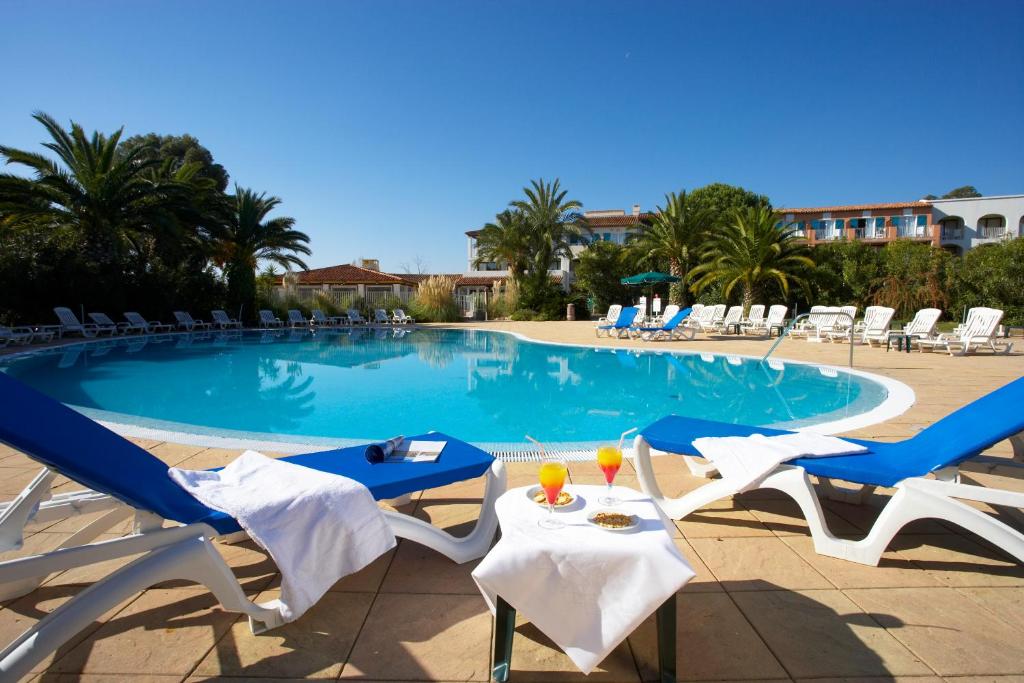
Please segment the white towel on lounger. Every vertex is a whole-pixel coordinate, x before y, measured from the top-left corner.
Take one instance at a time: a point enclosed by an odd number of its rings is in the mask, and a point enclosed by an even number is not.
[[[362,484],[348,478],[269,458],[255,451],[246,451],[221,471],[200,471],[169,468],[169,476],[192,496],[209,507],[233,516],[253,540],[270,554],[282,573],[281,598],[265,606],[278,609],[286,622],[295,620],[314,604],[341,578],[359,570],[396,545],[395,536],[369,490]]]
[[[706,437],[693,440],[693,445],[702,455],[714,464],[723,478],[734,481],[737,492],[747,491],[758,487],[769,474],[780,464],[801,457],[826,457],[867,452],[867,448],[838,438],[807,432],[796,432],[775,437],[756,434],[746,437]]]

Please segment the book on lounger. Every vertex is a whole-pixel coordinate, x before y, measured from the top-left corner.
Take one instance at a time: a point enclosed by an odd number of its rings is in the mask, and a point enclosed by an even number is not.
[[[405,441],[384,459],[384,463],[417,463],[436,462],[446,444],[446,441],[414,441]]]

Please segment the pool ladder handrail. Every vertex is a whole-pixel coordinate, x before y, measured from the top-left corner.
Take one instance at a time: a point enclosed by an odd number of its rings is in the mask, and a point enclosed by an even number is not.
[[[821,315],[820,311],[813,313],[808,312],[797,316],[784,328],[779,337],[773,344],[766,354],[761,359],[761,363],[765,362],[795,325],[799,321],[812,315]],[[853,368],[853,355],[855,332],[854,333],[855,320],[853,316],[848,313],[840,311],[835,313],[828,313],[831,315],[844,316],[850,320],[849,333],[849,367]]]

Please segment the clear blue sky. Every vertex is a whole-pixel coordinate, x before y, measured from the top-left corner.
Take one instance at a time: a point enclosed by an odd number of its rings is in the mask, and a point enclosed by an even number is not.
[[[283,207],[312,238],[312,267],[377,256],[388,271],[421,257],[432,272],[465,269],[465,230],[479,227],[516,196],[531,177],[558,178],[589,209],[655,206],[666,192],[722,180],[767,194],[776,206],[907,200],[970,183],[986,194],[1024,193],[1024,1],[625,2],[180,2],[1,2],[0,142],[37,149],[43,132],[29,115],[38,109],[96,130],[193,134],[226,166],[235,182],[282,197]]]

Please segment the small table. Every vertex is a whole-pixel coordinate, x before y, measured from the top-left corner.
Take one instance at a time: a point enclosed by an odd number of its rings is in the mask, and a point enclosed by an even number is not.
[[[901,334],[890,334],[887,336],[886,351],[889,351],[894,339],[897,347],[898,351],[905,351],[910,354],[912,341],[915,335]]]
[[[496,683],[509,681],[516,614],[517,610],[561,648],[584,673],[589,673],[628,636],[638,622],[655,613],[658,634],[658,657],[661,683],[675,683],[676,594],[695,574],[667,532],[670,524],[650,498],[632,489],[615,486],[614,493],[621,501],[612,510],[636,516],[639,524],[628,531],[608,531],[591,524],[587,518],[595,511],[608,508],[598,500],[607,493],[605,486],[571,485],[566,488],[577,500],[554,514],[566,523],[561,529],[542,529],[537,522],[549,514],[546,507],[533,502],[534,487],[522,487],[505,492],[494,504],[503,536],[472,573],[495,618],[491,677]]]
[[[773,336],[779,336],[781,337],[786,328],[786,324],[775,324],[770,326],[769,331],[769,339]],[[777,335],[775,334],[777,330]]]

